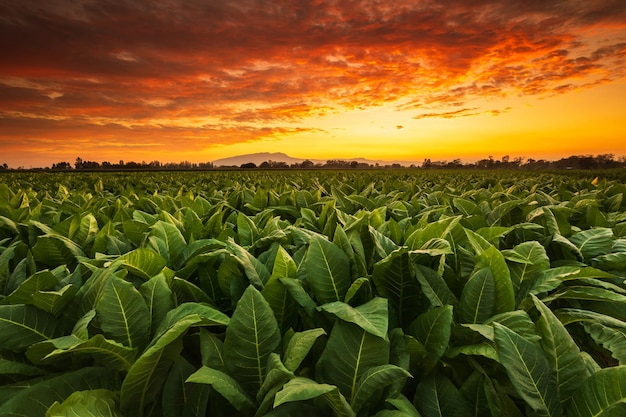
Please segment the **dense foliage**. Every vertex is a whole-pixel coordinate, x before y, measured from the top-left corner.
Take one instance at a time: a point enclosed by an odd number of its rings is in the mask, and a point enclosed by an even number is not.
[[[626,186],[618,181],[571,175],[479,172],[433,173],[396,171],[43,174],[12,173],[0,175],[0,415],[5,416],[192,416],[511,416],[626,416]]]

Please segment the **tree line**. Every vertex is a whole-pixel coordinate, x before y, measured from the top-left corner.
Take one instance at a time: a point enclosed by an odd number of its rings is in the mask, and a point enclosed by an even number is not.
[[[576,155],[551,161],[543,159],[524,158],[520,157],[512,158],[506,155],[499,159],[495,159],[491,156],[472,163],[463,163],[461,159],[434,161],[426,157],[421,164],[413,164],[407,167],[396,163],[384,165],[361,162],[350,160],[331,159],[323,163],[315,163],[309,160],[298,163],[289,164],[283,161],[265,161],[258,165],[253,162],[237,165],[216,167],[212,162],[199,162],[182,161],[178,163],[162,163],[157,160],[146,162],[125,161],[121,160],[116,163],[91,161],[77,157],[73,164],[66,161],[55,163],[50,167],[31,169],[35,170],[74,171],[166,170],[250,169],[403,169],[407,168],[424,169],[484,169],[529,170],[574,169],[578,170],[599,169],[626,168],[626,157],[616,158],[613,153],[594,155]],[[0,167],[0,171],[6,171],[13,170],[4,162]],[[24,169],[20,166],[17,170]]]

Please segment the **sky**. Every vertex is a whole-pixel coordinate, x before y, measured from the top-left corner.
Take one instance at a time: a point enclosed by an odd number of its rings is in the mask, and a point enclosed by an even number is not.
[[[293,157],[322,159],[363,158],[394,161],[451,160],[470,162],[493,155],[551,160],[573,155],[610,153],[626,157],[626,0],[271,0],[2,0],[0,7],[0,160],[12,167],[41,167],[78,158],[91,161],[202,162],[254,152],[284,152]]]

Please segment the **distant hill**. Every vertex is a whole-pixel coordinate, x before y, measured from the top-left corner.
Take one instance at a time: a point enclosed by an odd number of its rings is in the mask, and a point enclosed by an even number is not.
[[[301,163],[306,160],[306,158],[296,158],[280,152],[273,153],[267,152],[247,154],[224,158],[213,161],[214,166],[240,166],[244,164],[252,162],[258,166],[262,163],[267,161],[284,162],[289,165],[297,163]],[[364,158],[336,158],[346,161],[356,161],[360,163],[365,163],[373,165],[377,164],[382,165],[397,163],[407,166],[416,162],[412,161],[394,161],[372,160]],[[309,160],[316,164],[325,164],[328,160],[314,159],[308,159]]]
[[[283,153],[275,153],[263,152],[261,153],[246,154],[220,159],[213,161],[214,166],[240,166],[243,164],[252,162],[257,165],[257,166],[266,161],[284,162],[290,165],[296,163],[301,163],[306,159],[291,157]],[[311,161],[315,163],[318,161]]]

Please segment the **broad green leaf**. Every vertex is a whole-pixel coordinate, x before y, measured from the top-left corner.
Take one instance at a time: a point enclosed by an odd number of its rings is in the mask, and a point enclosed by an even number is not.
[[[266,396],[274,394],[288,381],[295,377],[294,373],[290,370],[286,368],[277,353],[270,353],[267,363],[266,372],[266,377],[264,380],[263,384],[257,394],[256,399],[260,404]]]
[[[558,299],[589,300],[595,301],[614,302],[626,304],[626,296],[615,292],[615,291],[588,286],[568,286],[562,291],[556,292],[547,297],[542,298],[543,302],[552,301]]]
[[[388,327],[388,322],[387,299],[376,297],[367,303],[354,308],[347,304],[339,301],[325,304],[320,307],[320,309],[336,316],[344,321],[353,323],[375,336],[382,338],[386,338]]]
[[[28,305],[19,304],[17,305],[0,305],[0,314],[0,348],[16,352],[24,350],[29,346],[40,341],[54,339],[62,334],[62,322],[57,319],[53,316],[32,306]]]
[[[184,237],[178,228],[173,224],[159,220],[155,224],[151,226],[150,238],[151,246],[158,251],[172,269],[177,269],[180,265],[183,252],[187,245]]]
[[[430,223],[422,229],[418,229],[406,238],[406,245],[412,250],[420,249],[425,243],[431,239],[436,238],[445,239],[455,226],[458,224],[462,217],[460,216],[453,217],[447,217]]]
[[[508,311],[512,311],[515,307],[515,294],[510,275],[510,272],[502,254],[495,247],[491,246],[476,257],[476,271],[486,267],[490,267],[495,283],[495,293],[496,297],[495,304],[495,313],[503,313]]]
[[[538,241],[531,241],[522,243],[509,250],[501,251],[506,259],[510,260],[513,254],[519,261],[510,262],[509,267],[511,275],[511,280],[516,291],[519,291],[521,286],[524,281],[535,279],[541,273],[550,267],[550,261],[543,246]]]
[[[313,236],[310,241],[310,245],[305,259],[306,271],[306,280],[311,288],[313,294],[320,304],[336,301],[343,301],[345,295],[351,283],[351,275],[349,259],[345,253],[336,245],[318,236]]]
[[[101,328],[108,337],[131,348],[137,348],[141,350],[146,345],[150,329],[150,314],[143,298],[131,283],[115,277],[108,281],[103,290],[102,295],[95,306]]]
[[[212,306],[196,303],[184,303],[167,312],[166,316],[160,324],[152,341],[151,345],[155,343],[163,334],[174,328],[179,321],[193,318],[191,326],[228,326],[230,318]]]
[[[229,372],[242,386],[251,397],[255,396],[263,383],[268,356],[279,348],[281,337],[277,322],[269,305],[258,290],[252,286],[249,286],[239,301],[227,328],[224,343],[224,361]]]
[[[407,332],[416,338],[425,348],[428,353],[428,357],[424,361],[423,366],[428,370],[432,369],[442,356],[448,347],[453,320],[453,309],[451,305],[447,305],[442,307],[430,310],[416,318],[411,324]]]
[[[283,389],[276,394],[274,405],[275,408],[283,404],[291,402],[302,402],[316,398],[322,397],[325,401],[333,410],[338,417],[353,417],[355,414],[346,401],[344,397],[338,390],[336,386],[325,384],[321,384],[307,378],[301,377],[296,377],[284,385]]]
[[[391,254],[386,258],[376,263],[373,270],[372,279],[379,294],[389,300],[390,311],[394,312],[398,320],[397,326],[403,327],[407,325],[417,316],[419,312],[415,307],[420,305],[421,292],[420,285],[417,280],[414,273],[414,267],[410,260],[409,256],[406,249],[400,249]]]
[[[457,311],[458,320],[463,323],[481,323],[491,317],[495,313],[497,296],[496,295],[495,280],[490,268],[484,268],[473,273],[465,284],[463,288]]]
[[[227,374],[221,371],[203,366],[187,378],[186,382],[193,383],[210,385],[236,409],[245,414],[250,414],[254,411],[255,407],[253,400],[249,398],[245,391],[237,381]]]
[[[626,411],[626,366],[619,366],[602,369],[596,372],[583,382],[581,387],[573,394],[571,402],[568,408],[567,417],[620,417],[625,415]]]
[[[311,329],[295,333],[291,338],[285,350],[283,361],[286,368],[293,372],[295,372],[308,354],[316,341],[323,335],[327,333],[321,328],[316,329]]]
[[[210,307],[191,304],[183,304],[167,314],[155,336],[149,346],[134,363],[123,381],[120,393],[120,409],[127,414],[140,417],[144,415],[147,406],[154,402],[167,378],[169,368],[178,357],[182,349],[182,337],[192,326],[223,325],[228,323],[228,317]],[[207,310],[203,314],[198,314],[197,310]]]
[[[262,289],[269,279],[270,278],[270,274],[265,265],[262,263],[244,248],[238,245],[231,239],[227,242],[227,248],[237,262],[243,269],[250,283],[258,289]]]
[[[287,288],[280,280],[279,278],[288,279],[297,277],[297,266],[293,260],[284,248],[279,247],[274,264],[272,274],[261,292],[264,297],[268,302],[273,311],[282,333],[288,329],[295,326],[297,322],[297,305]]]
[[[613,279],[618,277],[613,274],[590,267],[566,266],[552,268],[544,272],[540,278],[533,285],[529,292],[535,295],[554,290],[564,282],[577,279],[589,278],[602,279]]]
[[[320,382],[332,384],[338,387],[340,392],[347,398],[353,398],[358,388],[358,382],[364,373],[374,367],[383,365],[388,363],[389,355],[389,342],[371,334],[354,324],[341,321],[337,321],[334,325],[325,348],[317,363],[317,372]]]
[[[585,365],[578,346],[574,341],[564,326],[547,306],[535,296],[531,296],[535,305],[541,316],[536,323],[536,327],[542,339],[541,343],[554,370],[555,370],[559,396],[562,405],[566,406],[575,390],[579,387],[581,383],[588,375]]]
[[[85,254],[79,246],[68,238],[60,235],[51,234],[43,235],[37,237],[37,242],[32,249],[33,255],[37,261],[50,266],[56,266],[66,264],[72,264],[76,263],[77,258],[85,256]]]
[[[60,281],[53,273],[46,269],[46,270],[39,271],[29,277],[19,285],[19,287],[6,297],[0,301],[1,304],[33,304],[34,294],[40,291],[52,290]]]
[[[73,335],[65,336],[47,341],[43,341],[30,346],[26,354],[29,359],[34,363],[39,364],[57,363],[65,357],[69,355],[79,358],[89,357],[94,359],[96,364],[100,366],[106,366],[112,369],[127,371],[131,366],[137,354],[137,349],[130,348],[114,341],[106,339],[102,334],[97,334],[88,340],[83,340]]]
[[[118,398],[118,394],[109,390],[103,389],[94,389],[96,390],[78,391],[73,393],[66,399],[62,403],[56,402],[50,407],[46,413],[46,417],[123,417],[117,408]]]
[[[175,305],[173,294],[165,274],[158,274],[142,284],[138,289],[143,298],[145,303],[148,308],[150,327],[150,335],[154,334],[156,330],[169,311],[173,309]]]
[[[400,394],[398,397],[392,398],[387,398],[385,402],[390,404],[394,407],[400,412],[402,416],[407,417],[421,417],[413,404],[405,396]],[[377,416],[380,414],[378,413],[375,415]]]
[[[383,365],[371,368],[362,375],[358,383],[358,387],[350,401],[350,405],[356,414],[374,394],[381,391],[386,387],[396,382],[401,381],[412,375],[409,372],[397,366],[389,364]]]
[[[372,288],[371,283],[369,278],[362,277],[356,279],[351,285],[346,294],[345,298],[345,302],[352,305],[364,304],[372,299]]]
[[[147,248],[138,248],[119,257],[116,261],[120,263],[120,265],[131,273],[140,277],[147,281],[162,271],[166,264],[166,260],[156,252]]]
[[[613,245],[613,231],[609,228],[594,228],[592,229],[584,230],[569,237],[570,241],[575,244],[578,249],[582,254],[585,260],[590,260],[594,257],[610,253]]]
[[[577,322],[583,322],[600,323],[608,326],[622,329],[626,329],[626,322],[608,315],[588,310],[573,308],[563,308],[554,311],[555,314],[564,325],[566,325]]]
[[[244,247],[248,247],[252,245],[258,238],[259,232],[256,226],[252,220],[247,216],[243,213],[240,212],[237,217],[237,229],[239,240],[239,244]]]
[[[455,305],[459,303],[456,297],[452,292],[443,278],[435,271],[423,265],[416,265],[415,271],[417,279],[425,296],[429,299],[432,307],[440,307],[446,305]]]
[[[505,326],[494,323],[494,336],[498,354],[510,380],[517,392],[536,413],[540,416],[558,417],[563,415],[558,392],[555,371],[550,365],[545,353],[541,348],[525,339]]]
[[[597,343],[610,351],[613,357],[618,360],[620,365],[626,365],[626,329],[613,328],[600,323],[584,322],[583,326],[585,330],[594,340]]]
[[[466,417],[470,406],[468,402],[459,390],[448,378],[441,374],[432,374],[421,380],[417,387],[414,402],[418,410],[423,417]]]
[[[118,376],[116,372],[105,368],[93,367],[85,367],[75,371],[68,371],[57,376],[41,380],[21,390],[0,406],[0,415],[4,416],[37,417],[44,417],[49,407],[56,402],[61,403],[74,392],[101,389],[116,391],[119,387]]]
[[[199,336],[201,359],[202,364],[211,368],[220,370],[224,369],[223,348],[223,342],[218,337],[207,330],[200,327]]]
[[[31,364],[28,361],[24,356],[8,351],[0,351],[0,375],[5,376],[11,375],[32,376],[37,376],[45,373],[45,370]]]
[[[617,253],[610,253],[596,257],[597,258],[592,259],[592,266],[599,269],[603,270],[614,271],[626,271],[626,252],[619,252]]]

